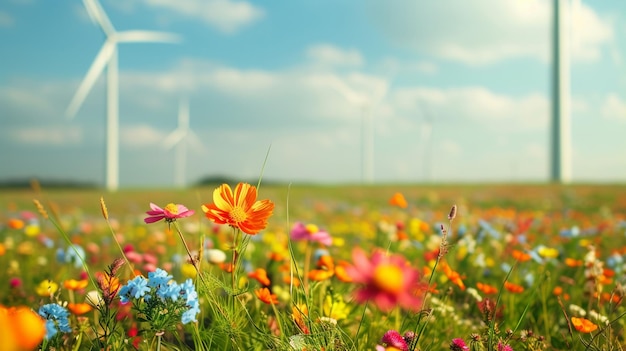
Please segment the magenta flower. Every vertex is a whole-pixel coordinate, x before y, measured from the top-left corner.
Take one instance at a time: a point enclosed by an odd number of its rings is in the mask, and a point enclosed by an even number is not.
[[[463,339],[459,338],[454,338],[451,343],[450,346],[450,350],[455,351],[470,351],[470,349],[466,344]]]
[[[384,335],[380,341],[387,347],[392,347],[397,349],[401,351],[408,351],[408,347],[407,343],[403,337],[397,331],[393,330],[388,330]]]
[[[497,351],[513,351],[513,349],[510,345],[502,343],[500,340],[497,345]]]
[[[332,243],[332,238],[328,232],[321,230],[315,225],[312,224],[306,225],[300,222],[296,222],[293,227],[291,231],[291,239],[295,241],[306,241],[317,242],[326,246],[330,246]]]
[[[190,216],[194,214],[194,211],[187,209],[184,205],[171,203],[162,208],[152,203],[150,203],[151,210],[146,212],[149,216],[144,219],[144,223],[153,223],[165,219],[166,222],[172,222],[179,218],[182,218]]]
[[[381,250],[375,250],[370,259],[363,250],[357,247],[353,250],[352,254],[354,265],[346,267],[346,272],[352,279],[354,283],[362,284],[361,288],[356,291],[356,300],[361,303],[371,300],[382,312],[388,312],[397,307],[413,311],[419,311],[422,307],[423,295],[427,288],[426,284],[420,281],[421,273],[409,265],[405,258],[399,255],[389,255]]]

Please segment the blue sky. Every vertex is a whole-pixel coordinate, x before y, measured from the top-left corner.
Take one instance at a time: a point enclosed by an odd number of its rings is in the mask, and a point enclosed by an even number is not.
[[[358,182],[366,178],[377,182],[468,181],[547,181],[549,174],[551,0],[336,1],[316,0],[278,2],[217,0],[100,0],[116,31],[136,29],[172,32],[183,38],[180,43],[124,43],[119,45],[120,145],[120,186],[170,186],[174,183],[175,149],[165,149],[163,141],[176,128],[179,98],[189,97],[190,124],[195,136],[187,138],[187,183],[207,175],[230,175],[246,179],[258,177],[267,151],[271,147],[264,178],[287,181]],[[0,6],[0,150],[0,180],[35,176],[44,179],[71,179],[104,183],[105,107],[105,79],[100,78],[72,120],[65,116],[66,109],[106,37],[88,15],[82,1],[5,0]],[[591,1],[571,0],[572,173],[574,182],[626,181],[626,4],[623,0]],[[373,133],[363,133],[365,116],[371,116]]]

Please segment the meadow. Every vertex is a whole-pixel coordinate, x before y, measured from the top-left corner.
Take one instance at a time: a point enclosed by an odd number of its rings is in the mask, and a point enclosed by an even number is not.
[[[458,350],[622,350],[625,343],[624,277],[626,248],[626,185],[463,184],[457,185],[347,185],[261,184],[257,190],[254,185],[216,185],[183,190],[129,189],[111,193],[95,189],[4,189],[0,193],[0,339],[5,350]]]

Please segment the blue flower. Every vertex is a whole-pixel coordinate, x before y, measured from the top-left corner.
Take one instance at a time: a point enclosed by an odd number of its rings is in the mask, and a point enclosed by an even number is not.
[[[167,286],[170,280],[172,280],[173,276],[168,274],[165,270],[158,268],[153,272],[149,272],[148,275],[148,286],[152,288],[159,288],[163,286]]]
[[[196,315],[200,312],[199,305],[197,305],[191,307],[181,315],[181,320],[183,324],[187,324],[191,322],[197,322]]]
[[[177,301],[179,296],[181,295],[181,286],[175,282],[173,281],[166,285],[161,285],[158,289],[156,293],[158,297],[162,299],[162,300],[169,299],[173,301]]]
[[[56,256],[57,260],[61,263],[73,263],[76,268],[81,268],[85,259],[85,253],[84,249],[80,246],[75,244],[68,247],[65,251],[62,249],[57,249]]]
[[[71,332],[68,319],[69,313],[65,308],[55,303],[52,303],[41,306],[38,311],[38,314],[46,320],[46,334],[45,338],[50,339],[59,332]]]
[[[147,285],[148,281],[141,276],[138,276],[133,279],[127,282],[127,284],[122,287],[119,292],[120,298],[120,303],[125,303],[130,302],[131,298],[138,299],[142,297],[151,290]]]

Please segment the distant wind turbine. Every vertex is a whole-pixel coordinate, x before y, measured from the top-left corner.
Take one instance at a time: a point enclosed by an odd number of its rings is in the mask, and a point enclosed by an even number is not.
[[[175,185],[182,188],[186,186],[186,162],[187,142],[192,141],[200,145],[199,139],[195,133],[189,128],[189,101],[185,98],[181,98],[179,105],[178,118],[178,127],[166,137],[163,144],[166,149],[170,149],[176,146],[175,163]]]
[[[553,0],[553,78],[552,121],[551,152],[551,168],[550,181],[558,183],[570,183],[571,177],[570,100],[570,84],[569,49],[570,25],[569,16],[570,16],[568,0]]]
[[[119,43],[142,42],[176,42],[180,40],[179,36],[169,33],[152,31],[134,30],[117,32],[97,0],[83,0],[84,5],[92,21],[100,26],[106,37],[105,41],[70,103],[66,111],[67,118],[74,118],[79,109],[98,78],[106,67],[107,71],[106,115],[107,120],[106,135],[106,188],[111,191],[117,190],[119,185],[119,80],[117,47]]]
[[[330,76],[327,81],[337,92],[345,98],[348,103],[360,109],[361,115],[361,142],[362,182],[370,184],[374,182],[374,134],[375,128],[374,126],[373,111],[375,104],[371,100],[375,100],[376,103],[382,99],[387,92],[387,87],[385,86],[382,92],[376,92],[379,94],[370,94],[376,96],[368,96],[368,94],[360,93],[356,92],[345,83],[336,77]]]

